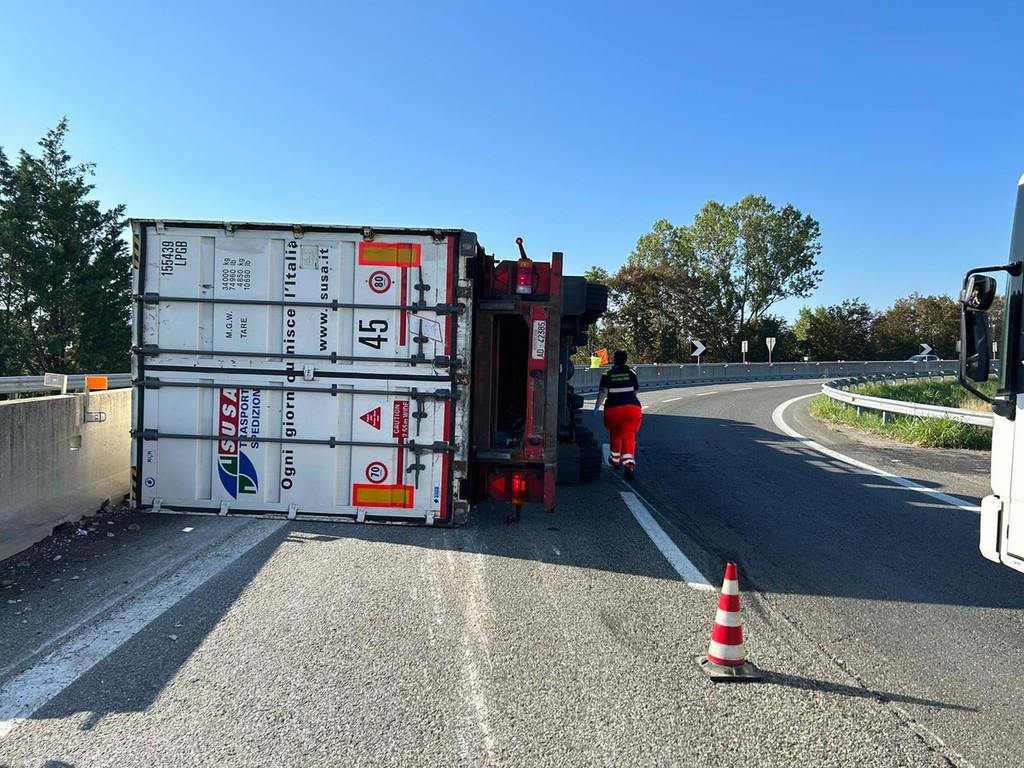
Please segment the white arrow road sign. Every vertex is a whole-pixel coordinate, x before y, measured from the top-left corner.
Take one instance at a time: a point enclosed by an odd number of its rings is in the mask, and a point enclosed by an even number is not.
[[[922,353],[920,354],[924,354],[926,355],[931,353],[932,351],[932,347],[926,343],[922,343],[921,345],[922,349]]]
[[[776,337],[766,337],[765,342],[766,340],[766,345],[769,351],[773,350],[776,343]]]
[[[695,339],[691,339],[691,343],[693,344],[695,351],[691,353],[691,356],[699,357],[706,349],[705,345],[700,341]]]

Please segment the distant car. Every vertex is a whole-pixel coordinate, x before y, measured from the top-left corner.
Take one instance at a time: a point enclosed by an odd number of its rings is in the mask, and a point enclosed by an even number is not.
[[[939,360],[938,355],[928,354],[916,354],[906,360],[906,362],[916,363],[921,362],[938,362]]]

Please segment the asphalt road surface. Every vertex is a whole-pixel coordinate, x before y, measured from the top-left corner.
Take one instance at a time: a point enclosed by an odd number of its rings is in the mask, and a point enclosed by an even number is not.
[[[982,559],[977,550],[977,502],[987,489],[987,455],[916,450],[850,433],[828,432],[806,416],[806,399],[819,385],[774,383],[647,391],[637,481],[630,486],[609,469],[596,482],[560,489],[558,509],[551,516],[528,506],[520,523],[506,526],[502,507],[481,507],[463,529],[442,529],[120,513],[68,530],[0,567],[0,767],[406,765],[1017,766],[1023,731],[1016,672],[1024,629],[1024,576]],[[752,684],[712,683],[696,662],[707,650],[726,561],[738,563],[746,652],[767,678]],[[679,555],[663,554],[633,513],[639,508]],[[911,488],[820,450],[819,446],[917,483]]]

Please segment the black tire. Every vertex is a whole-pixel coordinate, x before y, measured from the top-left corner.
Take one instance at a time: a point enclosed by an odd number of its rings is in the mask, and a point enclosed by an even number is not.
[[[557,464],[556,483],[566,485],[574,485],[580,482],[581,451],[580,446],[575,443],[559,443],[557,447],[557,453],[556,460]]]
[[[609,290],[607,286],[599,283],[592,283],[588,282],[586,287],[585,304],[585,313],[590,314],[596,313],[599,317],[607,310],[609,294]]]
[[[594,441],[579,445],[580,452],[579,465],[579,477],[581,482],[589,481],[599,476],[602,470],[602,451],[601,446]]]
[[[594,432],[590,429],[586,427],[577,427],[575,431],[576,435],[576,442],[582,445],[582,444],[593,441],[594,436]]]

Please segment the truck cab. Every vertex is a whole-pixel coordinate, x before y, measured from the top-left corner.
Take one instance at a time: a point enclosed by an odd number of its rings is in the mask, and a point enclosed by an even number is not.
[[[981,501],[980,551],[986,558],[1024,572],[1024,411],[1024,300],[1024,178],[1019,180],[1008,264],[970,269],[965,275],[960,296],[961,312],[961,335],[959,369],[960,382],[969,390],[990,404],[993,415],[991,459],[991,493]],[[999,316],[993,317],[1000,280],[1005,284],[1002,310]],[[979,386],[991,378],[993,367],[995,371],[995,392],[991,395]],[[994,340],[993,328],[1001,325],[998,341]],[[999,351],[1000,363],[993,363],[993,350]]]

